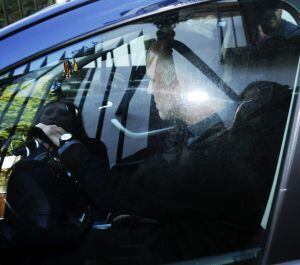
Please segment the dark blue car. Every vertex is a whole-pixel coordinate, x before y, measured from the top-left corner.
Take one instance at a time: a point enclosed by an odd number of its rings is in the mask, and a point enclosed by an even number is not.
[[[47,8],[0,31],[0,264],[85,264],[298,264],[300,259],[300,203],[298,191],[300,186],[299,153],[299,101],[298,97],[300,62],[300,3],[295,0],[132,0],[74,0]]]

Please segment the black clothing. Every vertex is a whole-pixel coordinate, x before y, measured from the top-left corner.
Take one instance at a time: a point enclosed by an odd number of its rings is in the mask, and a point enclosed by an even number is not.
[[[238,109],[232,128],[227,130],[218,123],[199,136],[195,136],[187,126],[181,125],[168,136],[167,141],[172,141],[179,135],[182,141],[173,141],[174,149],[172,159],[167,159],[164,153],[153,153],[142,162],[126,167],[117,167],[109,172],[94,156],[81,144],[74,144],[62,154],[61,160],[77,177],[79,182],[99,211],[142,216],[159,220],[159,225],[148,226],[138,225],[130,230],[132,240],[142,242],[157,262],[196,258],[243,248],[260,228],[260,223],[267,201],[274,175],[286,121],[290,100],[290,91],[288,87],[269,82],[259,82],[249,85],[244,100]]]
[[[290,22],[283,19],[282,20],[278,29],[274,32],[273,36],[280,36],[285,38],[288,39],[292,37],[298,36],[300,35],[300,31],[299,26],[295,25]]]

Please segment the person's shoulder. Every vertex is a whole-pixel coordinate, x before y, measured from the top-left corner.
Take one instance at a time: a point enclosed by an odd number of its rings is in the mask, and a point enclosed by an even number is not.
[[[266,133],[273,130],[274,127],[283,129],[284,127],[290,103],[292,91],[288,86],[272,82],[258,81],[259,82],[254,82],[248,85],[242,94],[242,101],[237,109],[232,127],[230,131],[230,139],[234,140],[242,138],[246,139],[249,138],[253,140],[255,137],[260,137],[262,133]]]
[[[288,38],[292,37],[296,35],[300,35],[300,30],[299,26],[292,23],[284,19],[282,19],[282,22],[280,31],[284,37]]]

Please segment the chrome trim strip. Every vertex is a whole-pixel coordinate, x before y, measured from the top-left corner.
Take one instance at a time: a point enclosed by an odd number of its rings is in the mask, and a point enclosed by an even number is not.
[[[144,138],[150,136],[157,135],[171,130],[175,128],[173,127],[169,127],[161,129],[145,132],[141,132],[139,133],[133,132],[124,127],[117,119],[111,119],[112,124],[119,130],[123,132],[125,135],[131,138]]]

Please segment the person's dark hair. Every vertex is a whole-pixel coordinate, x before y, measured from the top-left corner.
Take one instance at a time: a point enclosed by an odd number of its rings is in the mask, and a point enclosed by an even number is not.
[[[78,108],[74,104],[61,101],[54,101],[46,104],[43,108],[39,116],[38,123],[42,123],[48,125],[56,125],[60,127],[69,132],[79,139],[83,139],[87,138],[83,125],[81,114]]]
[[[257,82],[250,83],[244,90],[241,95],[241,99],[244,101],[254,100],[258,100],[262,102],[267,102],[271,100],[272,98],[272,103],[274,103],[274,100],[281,97],[290,95],[289,88],[288,86],[279,84],[274,82],[266,81],[255,81]]]
[[[287,109],[290,103],[291,97],[291,91],[287,85],[282,85],[274,82],[264,81],[255,81],[257,82],[250,83],[245,89],[241,95],[242,104],[238,108],[235,115],[234,122],[236,125],[241,122],[254,117],[258,117],[277,110],[282,108]]]

